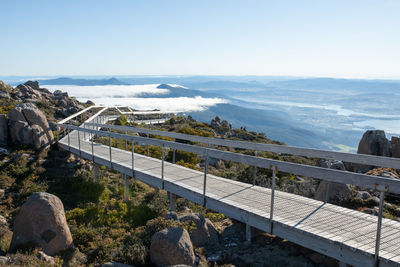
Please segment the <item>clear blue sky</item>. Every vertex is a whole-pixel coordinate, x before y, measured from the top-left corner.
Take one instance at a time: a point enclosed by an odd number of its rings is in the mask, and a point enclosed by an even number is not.
[[[385,78],[400,78],[400,0],[347,0],[241,1],[206,0],[198,1],[180,0],[139,1],[129,0],[71,0],[67,1],[43,0],[0,0],[1,17],[0,32],[2,40],[0,44],[0,75],[165,75],[169,74],[254,75],[280,75]]]

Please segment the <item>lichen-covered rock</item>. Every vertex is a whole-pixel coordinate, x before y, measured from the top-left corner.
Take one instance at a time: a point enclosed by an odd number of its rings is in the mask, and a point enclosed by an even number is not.
[[[42,111],[39,110],[35,105],[28,103],[18,105],[9,111],[8,115],[9,117],[10,133],[12,141],[17,144],[33,145],[37,149],[50,145],[53,141],[53,135],[46,118]]]
[[[22,207],[20,212],[14,222],[14,231],[10,247],[10,251],[15,251],[26,246],[32,246],[40,248],[48,255],[53,255],[72,246],[72,237],[66,221],[63,204],[59,198],[51,194],[41,192],[32,194],[28,200]]]
[[[211,221],[200,214],[185,214],[187,215],[180,216],[179,219],[182,222],[188,222],[193,225],[195,229],[190,232],[190,237],[192,242],[194,246],[199,247],[209,245],[213,246],[218,245],[218,235],[217,231]]]
[[[2,145],[6,145],[8,141],[8,120],[5,114],[0,114],[0,144]]]
[[[189,233],[185,229],[181,228],[168,228],[154,234],[151,240],[150,253],[151,261],[158,266],[164,266],[179,265],[183,264],[193,266],[195,262],[195,257],[192,244],[190,238]]]

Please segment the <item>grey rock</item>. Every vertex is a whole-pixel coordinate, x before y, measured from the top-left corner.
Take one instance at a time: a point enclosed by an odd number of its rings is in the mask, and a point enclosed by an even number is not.
[[[0,144],[2,145],[6,145],[8,141],[8,120],[5,114],[0,114]]]
[[[41,192],[32,194],[28,200],[23,205],[20,212],[17,216],[14,222],[14,230],[10,247],[11,252],[17,251],[18,247],[28,244],[33,244],[37,247],[42,249],[44,253],[51,256],[72,246],[72,237],[66,221],[63,204],[59,198],[51,194]]]
[[[124,263],[112,262],[107,262],[103,264],[102,267],[133,267],[132,265],[122,264]]]
[[[176,212],[170,212],[166,214],[165,217],[166,220],[176,220],[174,221],[178,220],[178,216],[177,216]]]
[[[398,137],[392,136],[391,140],[392,150],[392,157],[400,158],[400,137]]]
[[[0,216],[0,224],[7,224],[7,221],[5,217],[1,215]]]
[[[0,256],[0,264],[8,264],[9,262],[9,258],[5,256]]]
[[[333,201],[341,203],[346,202],[351,196],[351,190],[349,186],[345,184],[340,183],[330,182],[329,185],[327,200],[329,201]],[[325,201],[325,198],[327,186],[327,181],[321,181],[315,193],[315,199],[322,201]]]
[[[9,95],[8,91],[0,89],[0,99],[8,99],[6,100],[10,99],[10,95]]]
[[[387,139],[384,131],[382,130],[369,130],[364,133],[364,134],[362,138],[359,143],[357,153],[373,155],[390,157],[391,155],[391,144],[388,139]]]
[[[219,245],[218,240],[218,233],[211,221],[200,214],[189,214],[178,217],[181,222],[189,222],[195,226],[195,230],[190,232],[190,237],[192,242],[194,246],[199,247],[209,245],[214,246]]]
[[[195,262],[195,257],[192,244],[190,238],[189,233],[185,229],[181,228],[168,228],[154,234],[151,240],[150,251],[150,257],[152,262],[159,266],[168,266],[182,264],[193,266]]]
[[[48,255],[43,252],[44,251],[39,251],[37,255],[39,259],[51,265],[54,264],[55,264],[55,261],[54,257]]]
[[[370,198],[371,198],[371,197],[370,193],[369,193],[365,191],[360,191],[356,193],[356,197],[360,198],[364,200],[366,200]]]

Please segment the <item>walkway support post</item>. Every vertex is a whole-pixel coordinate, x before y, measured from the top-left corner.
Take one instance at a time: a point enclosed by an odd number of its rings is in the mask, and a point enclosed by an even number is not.
[[[327,203],[329,200],[329,193],[330,183],[329,181],[325,181],[326,186],[325,187],[325,198],[324,202]]]
[[[128,151],[128,142],[126,138],[125,141],[125,150]],[[125,131],[125,135],[128,135],[127,131]]]
[[[384,191],[382,190],[381,189],[380,194],[379,211],[378,215],[377,230],[376,236],[375,253],[375,261],[374,266],[377,267],[379,266],[379,255],[380,243],[381,235],[382,221],[384,202]]]
[[[257,174],[257,167],[255,166],[253,166],[253,187],[255,184],[255,182]],[[255,151],[255,155],[257,158],[258,152],[258,151]]]
[[[208,151],[207,149],[205,160],[204,176],[203,185],[203,206],[206,207],[206,186],[208,170],[209,160]]]
[[[270,213],[270,234],[273,234],[273,221],[274,203],[275,186],[276,180],[276,174],[277,170],[276,166],[271,166],[272,170],[272,175],[271,192],[271,196]]]
[[[125,174],[123,173],[121,173],[124,184],[123,190],[124,192],[124,199],[125,201],[129,199],[129,189],[128,180]]]
[[[95,163],[94,164],[94,178],[95,182],[98,182],[99,180],[99,165]]]
[[[164,189],[164,164],[165,148],[163,144],[162,147],[162,156],[161,154],[162,162],[161,169],[162,185],[162,189]]]
[[[175,212],[176,210],[176,195],[170,192],[168,192],[169,198],[169,208],[170,212]]]
[[[251,242],[251,227],[247,222],[246,224],[246,240],[247,242]]]

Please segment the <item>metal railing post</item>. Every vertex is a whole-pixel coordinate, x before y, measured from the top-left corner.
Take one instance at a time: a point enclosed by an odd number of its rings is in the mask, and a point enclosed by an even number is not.
[[[69,128],[67,128],[68,142],[68,150],[70,151],[71,150],[70,147],[70,133]]]
[[[162,189],[164,189],[164,157],[165,153],[164,149],[164,145],[162,145],[162,157],[161,155],[162,159],[161,173],[162,181]]]
[[[147,144],[147,155],[149,158],[149,144]],[[149,138],[149,134],[147,134],[147,138]]]
[[[276,180],[276,173],[277,169],[276,166],[271,166],[273,174],[272,172],[272,176],[271,191],[271,196],[270,213],[270,234],[274,233],[273,232],[273,221],[274,203],[275,186]]]
[[[126,138],[125,141],[125,150],[128,151],[128,142]],[[128,135],[127,131],[125,131],[125,135]]]
[[[78,128],[77,132],[78,130],[78,142],[79,154],[81,158],[81,152],[80,137],[80,132]]]
[[[134,179],[134,140],[132,140],[132,176]]]
[[[208,169],[209,162],[208,149],[206,153],[205,164],[204,174],[203,187],[203,205],[205,208],[206,204],[206,185]]]
[[[93,138],[94,140],[93,133],[90,133],[91,138],[91,142],[92,154],[92,160],[94,163],[94,142]]]
[[[253,166],[253,187],[255,184],[255,182],[257,174],[257,167],[255,166]],[[258,153],[259,152],[255,151],[255,155],[257,158]]]
[[[111,134],[109,134],[109,151],[110,165],[111,169],[112,167],[112,156],[111,141]]]
[[[380,196],[379,209],[377,227],[376,239],[375,250],[375,261],[374,265],[375,267],[379,266],[379,255],[380,243],[381,235],[382,221],[384,202],[384,191],[380,191]]]
[[[175,149],[173,149],[173,156],[172,163],[175,164],[176,160],[176,156]],[[176,140],[174,137],[173,141],[176,142]]]

